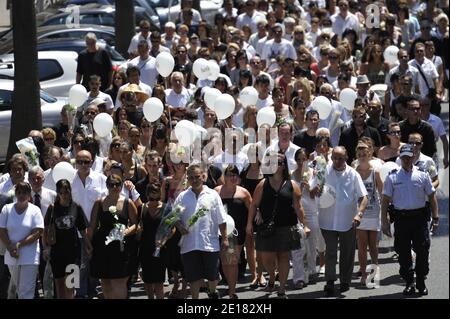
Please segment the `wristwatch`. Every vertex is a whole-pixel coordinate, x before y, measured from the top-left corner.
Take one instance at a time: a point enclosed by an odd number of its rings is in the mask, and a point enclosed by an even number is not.
[[[361,218],[363,217],[363,212],[358,212],[358,217]]]

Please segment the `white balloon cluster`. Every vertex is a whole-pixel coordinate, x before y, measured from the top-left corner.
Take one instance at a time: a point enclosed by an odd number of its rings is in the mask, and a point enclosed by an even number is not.
[[[218,77],[220,73],[220,68],[216,61],[212,60],[207,60],[203,58],[198,58],[193,64],[193,72],[196,77],[201,80],[203,80],[207,79],[213,81],[215,81]]]

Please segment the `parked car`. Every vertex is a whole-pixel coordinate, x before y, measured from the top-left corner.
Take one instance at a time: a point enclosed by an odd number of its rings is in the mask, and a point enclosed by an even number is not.
[[[38,48],[38,51],[74,51],[78,53],[87,48],[84,40],[76,39],[68,38],[70,39],[51,39],[43,40],[39,41],[37,48]],[[102,41],[97,41],[97,45],[108,53],[111,59],[114,66],[118,66],[124,63],[126,60],[122,55],[106,43]]]
[[[11,123],[12,101],[12,96],[14,88],[14,81],[10,80],[0,79],[0,163],[3,163],[6,159],[7,151],[9,142]],[[65,101],[54,97],[42,90],[41,89],[40,94],[42,117],[42,126],[56,128],[61,119],[60,113]]]
[[[54,25],[39,27],[37,29],[37,37],[38,41],[48,39],[58,39],[69,38],[84,39],[85,35],[89,32],[95,33],[98,39],[104,41],[113,48],[115,47],[115,31],[113,27],[94,25],[81,25],[78,27],[70,27],[64,24],[60,25]],[[0,54],[4,54],[13,52],[13,41],[12,32],[0,39]]]
[[[159,17],[160,23],[162,28],[167,21],[176,22],[180,14],[181,10],[181,0],[143,0],[150,4],[156,11]],[[223,4],[223,0],[200,0],[199,10],[201,14],[203,19],[207,21],[209,25],[214,25],[214,17]],[[170,17],[168,16],[170,11]]]
[[[78,54],[76,52],[58,51],[42,51],[38,53],[38,61],[39,79],[41,88],[50,94],[55,96],[59,96],[63,97],[67,96],[71,86],[75,85],[77,61]],[[14,79],[14,54],[0,55],[0,74],[1,78]]]
[[[86,8],[80,7],[79,14],[79,24],[89,24],[109,26],[114,27],[115,25],[115,6],[102,6],[97,8]],[[135,7],[136,26],[138,26],[140,21],[145,19],[151,22],[150,31],[160,30],[160,24],[159,19],[156,13],[150,14],[146,9],[139,7]],[[40,26],[55,25],[67,24],[72,25],[74,24],[74,19],[71,12],[67,11],[62,13],[51,16],[51,17],[43,22]]]

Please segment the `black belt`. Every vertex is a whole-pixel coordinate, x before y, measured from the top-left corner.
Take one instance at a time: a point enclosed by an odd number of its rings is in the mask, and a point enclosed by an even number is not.
[[[394,209],[394,213],[398,216],[407,217],[414,217],[419,216],[425,213],[426,211],[426,207],[424,207],[422,208],[415,209],[409,210],[402,210]]]

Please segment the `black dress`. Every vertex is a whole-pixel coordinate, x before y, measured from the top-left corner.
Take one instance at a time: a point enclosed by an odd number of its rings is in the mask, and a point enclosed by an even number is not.
[[[131,255],[127,237],[124,238],[123,250],[121,250],[120,242],[116,240],[106,245],[105,241],[110,232],[113,228],[115,223],[120,223],[127,227],[128,223],[127,202],[124,202],[124,209],[118,216],[118,222],[109,211],[103,211],[101,203],[99,206],[97,219],[98,218],[99,227],[93,237],[93,253],[91,261],[91,276],[95,278],[106,279],[124,278],[132,274]]]
[[[54,278],[63,278],[66,274],[66,266],[72,264],[80,265],[81,255],[81,245],[77,230],[81,232],[87,228],[88,223],[84,213],[81,207],[74,203],[68,207],[64,207],[55,202],[55,206],[50,206],[48,213],[45,217],[45,226],[48,227],[51,223],[55,223],[56,243],[51,247],[50,258],[50,262]]]
[[[222,203],[227,206],[227,211],[229,215],[233,218],[235,223],[235,227],[238,233],[238,245],[244,245],[245,241],[246,233],[246,228],[248,217],[248,210],[243,200],[238,198],[230,198],[222,199]]]
[[[143,275],[143,281],[148,284],[155,283],[163,283],[165,279],[166,261],[167,249],[162,246],[160,253],[160,257],[152,257],[155,250],[155,236],[163,214],[166,205],[164,203],[156,216],[151,216],[145,203],[142,212],[142,220],[143,230],[140,242],[139,257],[141,264]]]

